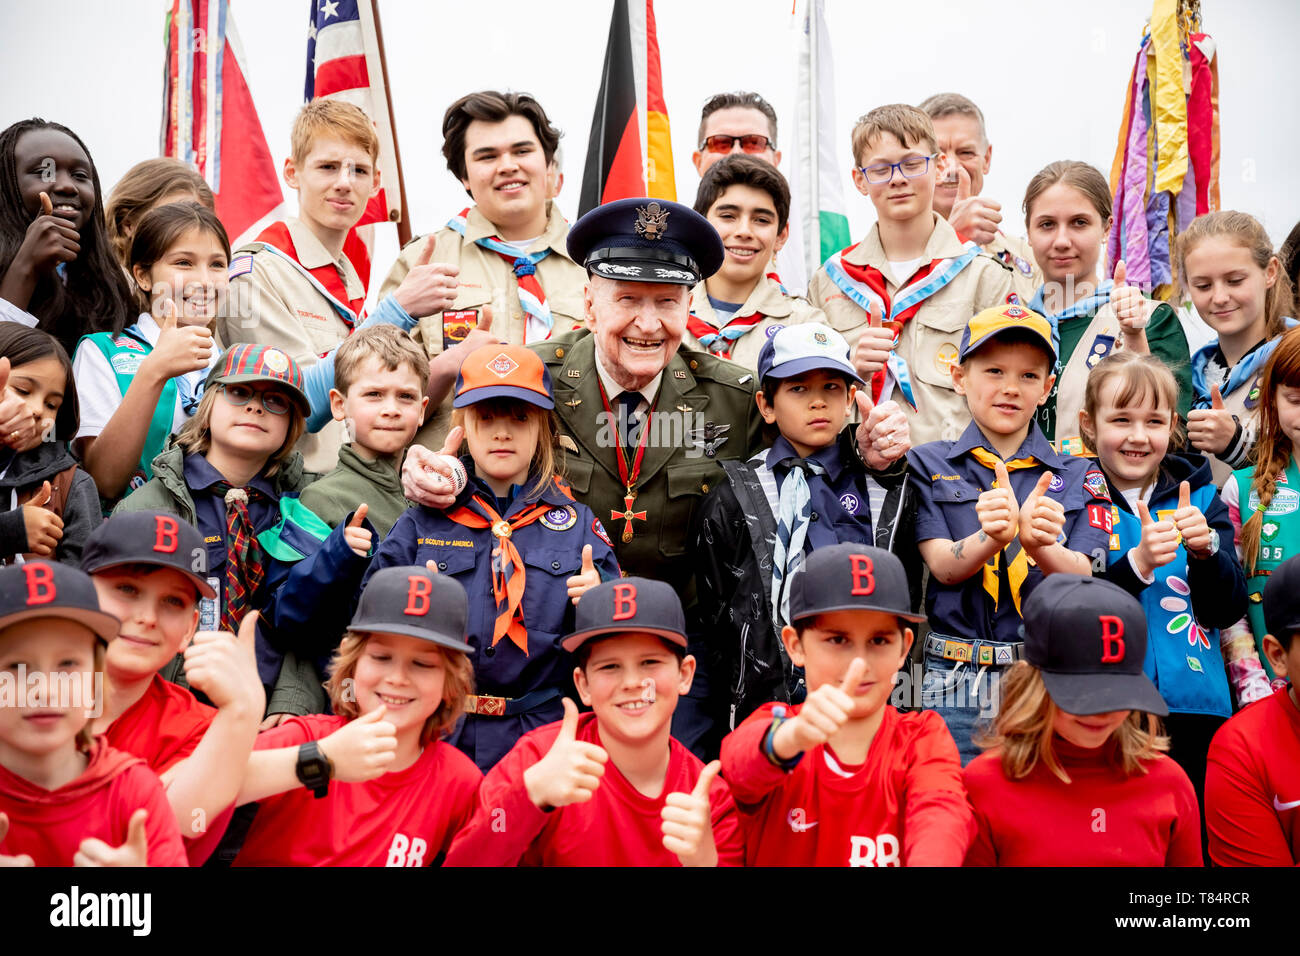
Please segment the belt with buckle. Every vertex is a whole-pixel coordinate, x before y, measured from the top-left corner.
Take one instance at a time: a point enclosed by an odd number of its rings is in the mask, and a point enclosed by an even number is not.
[[[479,716],[503,717],[531,711],[561,696],[560,692],[556,687],[529,693],[517,698],[483,695],[467,695],[465,703],[465,713]]]
[[[964,642],[932,634],[926,637],[925,651],[946,660],[975,663],[981,666],[1006,666],[1024,658],[1024,642],[1006,643]]]

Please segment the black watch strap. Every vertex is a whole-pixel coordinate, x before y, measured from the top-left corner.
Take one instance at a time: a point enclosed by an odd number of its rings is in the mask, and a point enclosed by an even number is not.
[[[321,798],[327,795],[333,771],[332,763],[320,749],[316,741],[309,741],[300,745],[297,758],[296,773],[299,780],[304,786],[313,791],[316,798]]]

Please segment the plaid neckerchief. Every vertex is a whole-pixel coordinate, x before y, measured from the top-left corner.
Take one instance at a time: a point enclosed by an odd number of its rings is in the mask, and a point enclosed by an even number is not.
[[[257,540],[248,509],[249,495],[262,495],[258,490],[236,487],[226,482],[216,482],[214,488],[225,497],[227,537],[226,585],[221,616],[221,627],[226,631],[237,633],[240,623],[247,612],[251,598],[263,582],[266,575],[263,550]]]

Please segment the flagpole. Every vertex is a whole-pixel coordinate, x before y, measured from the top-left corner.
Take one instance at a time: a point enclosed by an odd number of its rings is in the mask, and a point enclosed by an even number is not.
[[[400,220],[396,222],[399,246],[403,246],[411,240],[412,234],[399,145],[393,110],[391,89],[386,62],[386,55],[377,0],[370,0],[381,69],[383,79],[389,124],[393,137],[394,160],[396,165],[400,198]]]
[[[808,205],[804,214],[808,216],[811,235],[805,253],[809,278],[813,276],[821,264],[820,189],[819,155],[820,151],[818,85],[820,75],[818,71],[818,42],[819,24],[817,16],[817,0],[808,0],[809,70],[809,104],[810,184],[808,192]]]

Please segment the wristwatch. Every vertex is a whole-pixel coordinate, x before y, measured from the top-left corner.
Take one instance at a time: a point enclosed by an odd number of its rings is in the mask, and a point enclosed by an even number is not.
[[[332,762],[320,749],[316,741],[309,741],[299,746],[296,768],[297,777],[304,786],[312,790],[316,798],[322,798],[327,795],[334,768]]]
[[[1216,529],[1211,528],[1209,533],[1210,541],[1208,549],[1204,552],[1197,556],[1203,560],[1214,557],[1218,552],[1220,548],[1220,536]]]

